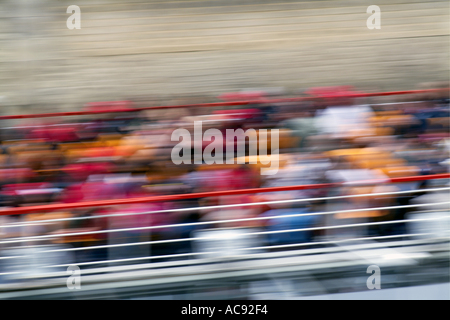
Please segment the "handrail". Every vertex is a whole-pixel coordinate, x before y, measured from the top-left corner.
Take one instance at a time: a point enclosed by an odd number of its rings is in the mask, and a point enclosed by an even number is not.
[[[23,214],[40,211],[48,211],[80,208],[110,206],[114,205],[133,204],[151,202],[169,201],[223,196],[250,194],[269,192],[288,191],[316,189],[328,188],[344,186],[351,186],[384,183],[398,183],[450,178],[450,172],[443,174],[439,174],[420,176],[414,176],[373,180],[350,182],[330,183],[306,185],[300,185],[277,187],[257,188],[236,190],[218,191],[197,193],[155,196],[133,198],[129,199],[101,200],[64,204],[60,203],[54,204],[25,207],[15,208],[10,208],[0,211],[0,215],[14,215]]]
[[[137,112],[147,110],[172,109],[180,108],[203,107],[220,107],[244,105],[255,104],[282,103],[291,102],[296,102],[335,98],[356,98],[380,96],[402,95],[413,94],[433,93],[449,91],[450,88],[443,88],[439,89],[408,90],[404,91],[377,92],[367,93],[356,93],[337,95],[330,95],[326,97],[317,97],[313,96],[309,97],[284,98],[274,99],[263,99],[223,102],[205,103],[180,105],[158,106],[154,106],[138,108],[132,108],[96,110],[84,111],[63,112],[19,115],[12,115],[0,116],[0,120],[20,119],[39,118],[52,117],[75,116],[101,114],[130,112]]]

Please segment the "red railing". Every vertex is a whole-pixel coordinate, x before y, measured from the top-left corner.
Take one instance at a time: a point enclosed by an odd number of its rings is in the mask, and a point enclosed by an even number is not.
[[[226,196],[248,194],[287,191],[315,189],[328,188],[350,185],[362,185],[382,183],[399,183],[439,179],[450,179],[450,173],[432,175],[391,178],[379,180],[357,181],[350,183],[347,182],[306,185],[301,185],[277,187],[259,188],[235,190],[220,191],[196,193],[157,196],[110,200],[90,201],[66,204],[59,203],[55,204],[44,205],[25,207],[11,208],[0,211],[0,215],[14,215],[30,213],[40,211],[49,211],[80,208],[132,204],[150,202],[170,201],[210,197]]]
[[[52,117],[75,116],[101,114],[124,112],[137,112],[147,110],[170,109],[184,108],[201,107],[219,107],[243,105],[256,104],[281,103],[284,102],[296,102],[316,100],[325,99],[322,97],[315,97],[310,97],[283,98],[275,99],[265,99],[223,102],[178,105],[162,106],[154,106],[138,108],[126,108],[120,109],[116,108],[101,110],[78,111],[70,112],[47,113],[39,114],[12,115],[0,116],[0,120],[19,119]],[[380,96],[402,95],[413,94],[418,94],[433,93],[449,91],[449,87],[442,89],[432,89],[418,90],[400,91],[382,92],[364,93],[340,94],[335,96],[331,95],[327,96],[326,99],[335,98],[358,98]]]

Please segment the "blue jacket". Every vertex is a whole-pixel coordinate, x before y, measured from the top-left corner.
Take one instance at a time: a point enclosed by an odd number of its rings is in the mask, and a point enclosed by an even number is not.
[[[267,231],[276,231],[296,229],[307,228],[314,227],[317,220],[317,216],[299,216],[297,217],[277,218],[269,219],[268,224]],[[269,243],[273,245],[300,243],[308,242],[312,240],[312,231],[300,231],[298,232],[290,232],[269,234],[267,235]],[[271,210],[264,213],[263,216],[284,216],[305,213],[309,213],[308,209],[294,208],[282,209]]]

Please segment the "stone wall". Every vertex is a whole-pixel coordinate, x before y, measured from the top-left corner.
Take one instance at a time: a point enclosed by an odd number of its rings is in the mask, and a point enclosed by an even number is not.
[[[284,87],[289,92],[313,86],[353,85],[361,89],[382,90],[413,89],[423,82],[449,80],[449,1],[381,0],[306,1],[292,0],[271,1],[267,0],[228,1],[222,0],[147,1],[139,0],[124,1],[108,0],[1,0],[0,5],[0,104],[2,114],[27,113],[80,109],[85,102],[122,99],[163,99],[196,95],[214,97],[221,93],[256,87]],[[376,4],[381,8],[381,30],[369,30],[366,25],[368,6]],[[81,29],[69,30],[65,24],[70,14],[66,13],[68,5],[78,5],[81,9]]]

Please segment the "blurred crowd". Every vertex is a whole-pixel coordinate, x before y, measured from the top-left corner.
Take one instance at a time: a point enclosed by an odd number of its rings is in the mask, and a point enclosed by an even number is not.
[[[227,107],[174,109],[108,113],[71,117],[27,119],[12,127],[1,126],[0,175],[0,204],[3,209],[57,203],[76,203],[86,201],[118,199],[266,187],[319,184],[333,182],[350,182],[343,187],[211,197],[195,199],[45,211],[20,215],[0,216],[0,226],[10,223],[108,215],[118,213],[136,214],[102,218],[61,221],[18,228],[0,228],[2,238],[168,225],[209,221],[211,224],[177,226],[149,229],[50,238],[35,244],[56,244],[71,247],[153,241],[197,237],[212,230],[249,230],[270,231],[305,228],[374,221],[403,220],[411,209],[371,210],[344,212],[328,215],[311,215],[220,223],[224,220],[264,217],[342,210],[372,208],[407,204],[421,193],[348,198],[326,201],[314,201],[310,198],[405,191],[425,188],[432,182],[425,181],[391,184],[382,181],[394,177],[448,173],[450,144],[449,135],[449,102],[447,93],[410,98],[400,97],[384,97],[381,104],[375,99],[336,98],[335,94],[352,88],[317,88],[306,93],[318,98],[310,101],[277,103]],[[170,153],[178,141],[171,141],[171,133],[178,128],[193,129],[193,121],[203,121],[203,129],[279,129],[279,170],[276,175],[260,176],[261,162],[257,154],[246,154],[246,164],[173,164]],[[269,246],[311,242],[332,237],[378,236],[408,233],[405,223],[361,228],[351,228],[281,233],[272,233],[258,238],[259,244]],[[123,247],[113,250],[101,249],[76,252],[78,261],[116,259],[186,253],[196,250],[192,241]],[[91,110],[115,107],[130,108],[131,102],[95,103],[86,106]],[[248,206],[218,207],[222,205],[271,201],[276,203]],[[374,185],[357,182],[377,179],[381,182]],[[257,164],[248,164],[251,157],[258,159]],[[195,208],[191,210],[175,210],[181,208]],[[150,214],[137,214],[151,211],[157,211]],[[242,99],[232,95],[230,99]]]

